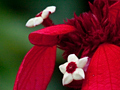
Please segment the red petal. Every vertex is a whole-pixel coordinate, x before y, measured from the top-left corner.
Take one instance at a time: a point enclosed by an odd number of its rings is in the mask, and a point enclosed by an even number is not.
[[[58,40],[58,35],[63,34],[65,34],[76,30],[75,27],[69,25],[61,24],[62,25],[57,25],[44,28],[40,30],[32,32],[29,36],[29,39],[32,44],[37,45],[52,46],[57,44]]]
[[[109,7],[109,21],[111,21],[111,23],[115,23],[118,15],[120,18],[120,1],[117,2]]]
[[[90,64],[86,73],[86,76],[84,81],[83,82],[82,90],[120,90],[120,47],[110,44],[102,44],[102,45],[98,47],[98,48],[94,54],[91,60]]]
[[[50,80],[54,69],[56,56],[56,46],[50,47],[42,47],[34,46],[27,54],[23,60],[22,64],[21,65],[17,74],[16,80],[14,85],[14,89],[12,90],[46,90],[48,84]]]
[[[101,13],[99,9],[94,5],[89,2],[89,5],[91,10],[96,17],[97,15],[97,19],[100,20],[101,20],[102,16],[101,18]]]

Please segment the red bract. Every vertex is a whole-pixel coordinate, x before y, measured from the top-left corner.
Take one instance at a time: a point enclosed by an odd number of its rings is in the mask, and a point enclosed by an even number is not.
[[[82,90],[119,90],[120,88],[120,65],[119,67],[120,63],[120,47],[117,46],[112,44],[103,44],[98,47],[98,48],[95,52],[91,60],[90,64],[86,73],[86,78],[83,83]]]
[[[79,16],[74,15],[74,18],[66,21],[65,24],[55,25],[53,23],[48,16],[52,13],[47,11],[47,17],[42,19],[42,12],[37,15],[36,17],[41,17],[41,19],[39,18],[31,19],[27,25],[31,27],[37,25],[41,23],[46,27],[40,30],[32,32],[29,36],[29,39],[31,43],[35,45],[27,54],[23,60],[23,61],[19,69],[16,79],[14,87],[14,90],[46,90],[48,84],[51,78],[54,69],[56,56],[56,46],[61,49],[64,50],[63,56],[66,60],[69,54],[74,54],[78,55],[82,53],[81,57],[88,56],[90,60],[91,57],[91,62],[89,61],[90,63],[87,70],[87,66],[85,67],[86,77],[84,81],[83,79],[83,86],[81,81],[74,80],[74,81],[67,85],[64,85],[73,88],[81,88],[81,84],[82,86],[82,90],[119,90],[120,78],[119,79],[120,69],[119,67],[120,63],[119,57],[120,51],[120,1],[118,0],[95,0],[92,5],[89,1],[89,4],[91,9],[88,13],[86,12],[82,14]],[[31,21],[35,21],[36,20],[43,20],[43,21],[35,23]]]
[[[59,36],[65,34],[72,32],[76,30],[74,26],[67,25],[63,24],[59,25],[57,25],[45,28],[42,29],[37,31],[32,32],[29,36],[29,39],[32,44],[40,46],[52,46],[57,45],[57,44],[59,40]]]
[[[35,45],[27,54],[23,60],[23,61],[19,69],[16,79],[14,87],[14,90],[46,90],[48,84],[50,80],[54,69],[56,56],[56,47],[59,37],[59,35],[65,34],[71,32],[72,32],[76,29],[72,26],[68,25],[55,25],[57,26],[53,26],[45,28],[44,29],[33,32],[29,35],[30,42]]]
[[[55,64],[56,50],[56,46],[50,47],[46,47],[40,46],[42,47],[36,46],[34,46],[27,54],[23,60],[23,61],[19,69],[16,79],[14,87],[14,90],[45,90],[47,86],[48,82],[49,83],[51,76],[53,72],[53,69]],[[47,54],[47,58],[46,56]]]

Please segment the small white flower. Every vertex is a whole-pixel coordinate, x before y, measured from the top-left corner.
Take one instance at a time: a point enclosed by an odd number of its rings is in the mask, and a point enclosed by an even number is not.
[[[74,80],[80,80],[85,79],[85,75],[83,69],[86,64],[88,60],[88,57],[84,57],[80,59],[79,60],[75,54],[70,54],[68,57],[67,61],[69,61],[59,66],[60,71],[64,74],[62,81],[63,85],[65,85],[69,84]]]
[[[54,6],[50,6],[46,8],[43,10],[51,11],[49,12],[54,13],[56,9],[56,7]]]
[[[45,19],[50,15],[50,14],[55,12],[56,8],[55,6],[50,6],[46,8],[41,12],[43,13],[39,12],[41,13],[39,17],[35,17],[28,20],[26,24],[27,27],[34,27],[41,24],[44,20]]]
[[[44,10],[41,15],[42,18],[45,19],[49,16],[49,11],[45,10]]]
[[[29,19],[27,23],[26,24],[27,27],[34,27],[42,23],[43,22],[43,18],[39,17],[37,17]]]

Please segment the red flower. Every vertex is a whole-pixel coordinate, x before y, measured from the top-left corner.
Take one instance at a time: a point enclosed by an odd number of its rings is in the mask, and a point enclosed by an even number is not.
[[[76,32],[67,34],[67,35],[62,36],[59,44],[59,48],[65,50],[64,55],[63,53],[64,58],[67,58],[68,55],[72,53],[76,53],[74,54],[79,55],[80,51],[83,51],[81,57],[87,56],[92,57],[93,54],[100,44],[105,43],[111,43],[120,46],[120,41],[119,43],[120,37],[120,29],[119,25],[120,21],[120,17],[119,13],[120,9],[120,1],[117,2],[111,5],[109,5],[108,1],[110,2],[113,0],[95,0],[93,4],[89,3],[91,10],[90,12],[86,12],[77,17],[78,16],[74,15],[74,18],[64,23],[74,26],[76,28]],[[71,48],[73,49],[70,49]]]
[[[59,40],[59,35],[61,35],[69,33],[75,31],[75,29],[74,27],[69,25],[61,24],[62,25],[58,25],[44,28],[40,30],[33,32],[29,35],[29,39],[31,43],[35,45],[26,55],[23,60],[21,65],[17,74],[16,80],[14,86],[14,90],[46,90],[48,84],[50,80],[54,69],[56,57],[56,46]],[[46,21],[42,24],[45,24],[45,26],[51,25],[51,22],[49,25],[49,18],[47,18],[47,23]]]
[[[32,18],[27,25],[28,26],[33,27],[42,23],[46,28],[44,28],[40,30],[32,32],[29,36],[29,39],[31,43],[35,45],[27,54],[23,60],[23,61],[19,69],[16,79],[14,87],[14,90],[46,90],[48,84],[51,78],[54,69],[56,54],[56,46],[65,51],[63,55],[65,59],[71,54],[75,54],[78,56],[82,51],[82,53],[81,57],[88,56],[92,59],[91,60],[87,70],[85,70],[86,73],[85,80],[83,80],[82,90],[110,90],[114,89],[115,90],[119,90],[120,78],[119,79],[120,69],[119,65],[120,63],[119,57],[120,51],[120,13],[120,1],[116,0],[95,0],[93,4],[89,3],[91,10],[90,12],[86,13],[84,13],[79,16],[74,15],[74,18],[69,20],[63,24],[58,25],[54,25],[52,21],[50,20],[49,16],[52,12],[53,14],[54,9],[52,9],[53,11],[46,9],[39,13],[36,17],[37,18]],[[74,82],[70,83],[70,87],[77,88],[76,84],[79,85],[78,88],[80,87],[79,82]]]

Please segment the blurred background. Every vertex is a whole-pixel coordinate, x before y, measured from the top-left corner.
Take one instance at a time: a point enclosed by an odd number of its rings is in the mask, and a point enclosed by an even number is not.
[[[83,12],[89,11],[89,9],[88,0],[4,0],[0,0],[0,90],[12,90],[17,72],[22,60],[27,52],[31,49],[33,45],[29,42],[28,37],[29,33],[42,28],[44,27],[41,25],[34,28],[29,28],[25,27],[27,20],[33,17],[38,13],[48,6],[49,6],[53,5],[57,7],[57,9],[55,13],[50,16],[50,17],[53,21],[55,24],[59,24],[63,23],[64,18],[66,20],[67,18],[70,19],[74,16],[73,15],[74,12],[78,15]],[[58,49],[57,54],[56,67],[51,81],[49,85],[48,86],[47,90],[68,90],[68,88],[62,86],[62,81],[61,83],[62,77],[63,76],[60,72],[58,68],[59,65],[65,62],[62,57],[62,51]],[[89,0],[91,2],[93,2],[93,0]]]

